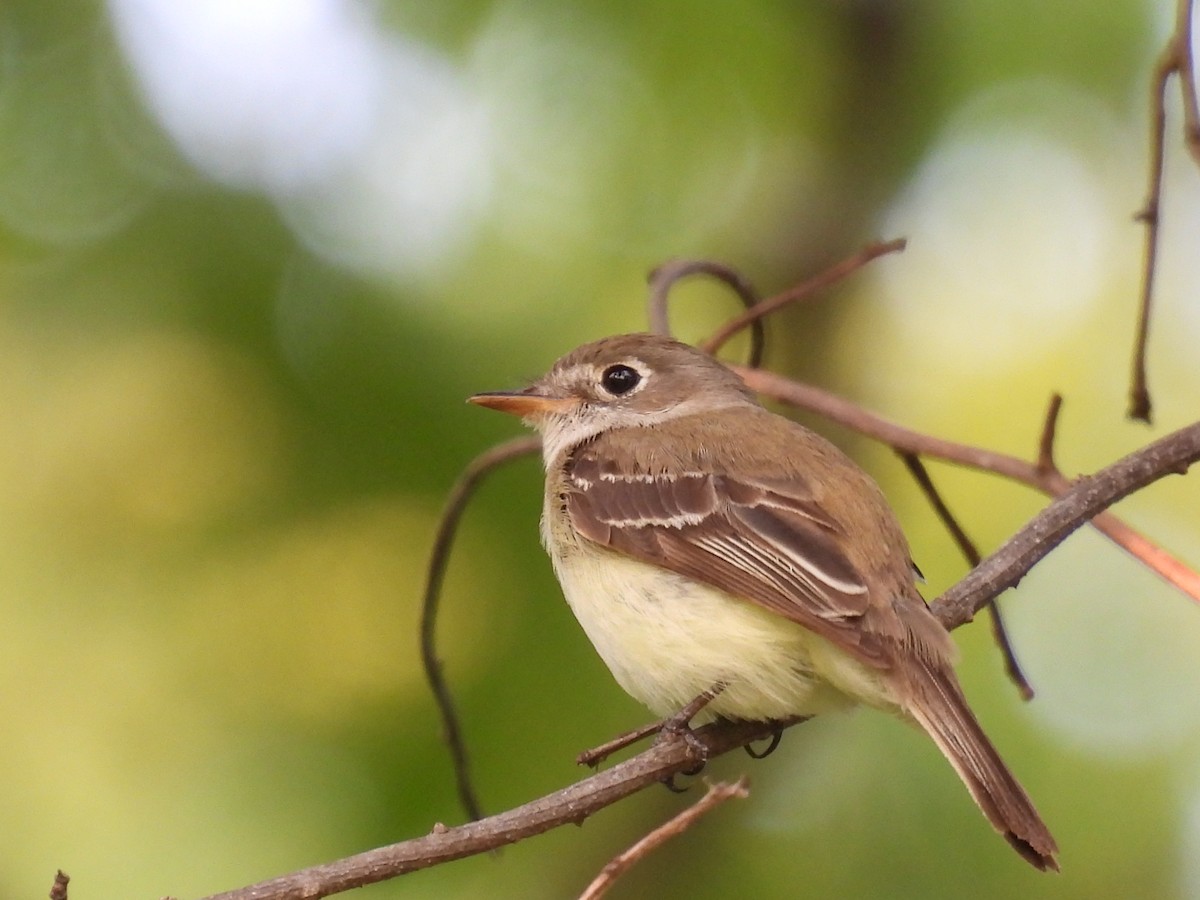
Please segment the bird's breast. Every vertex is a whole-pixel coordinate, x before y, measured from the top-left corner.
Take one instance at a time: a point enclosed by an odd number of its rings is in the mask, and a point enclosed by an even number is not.
[[[862,666],[821,638],[793,622],[753,604],[661,568],[612,551],[575,536],[548,502],[542,535],[565,596],[580,624],[622,688],[661,717],[671,714],[719,681],[727,687],[710,705],[704,718],[720,715],[730,718],[758,720],[820,713],[858,699],[877,702],[884,698],[861,695],[884,690]]]

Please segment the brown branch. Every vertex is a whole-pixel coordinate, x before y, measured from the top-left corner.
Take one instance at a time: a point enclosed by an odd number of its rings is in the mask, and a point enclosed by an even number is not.
[[[567,824],[580,824],[596,812],[666,778],[694,767],[700,760],[696,750],[680,736],[654,743],[640,754],[556,792],[494,816],[455,827],[436,825],[427,835],[203,899],[214,900],[313,900],[468,856],[481,854]],[[771,735],[782,723],[725,722],[702,727],[694,732],[710,759]]]
[[[1055,460],[1055,444],[1058,422],[1064,400],[1060,394],[1054,392],[1048,406],[1038,447],[1036,470],[1044,475],[1061,474]]]
[[[1196,422],[1141,448],[1093,475],[1080,478],[1066,491],[963,579],[942,595],[931,607],[946,626],[950,629],[968,621],[987,599],[1016,584],[1039,561],[1072,532],[1124,497],[1169,474],[1184,474],[1200,457],[1200,422]]]
[[[1151,88],[1151,110],[1149,184],[1145,203],[1134,219],[1146,225],[1138,319],[1135,334],[1135,344],[1128,416],[1150,423],[1152,407],[1146,373],[1147,345],[1155,275],[1157,268],[1158,244],[1165,149],[1167,84],[1172,76],[1178,76],[1183,103],[1184,143],[1194,161],[1200,166],[1200,117],[1193,66],[1193,49],[1191,44],[1192,0],[1177,0],[1175,26],[1156,63]]]
[[[730,319],[698,347],[713,355],[734,335],[749,325],[757,326],[764,317],[787,305],[811,298],[819,291],[843,279],[880,256],[905,250],[906,240],[902,238],[884,242],[870,243],[856,254],[841,261],[801,284],[752,305],[743,313]]]
[[[597,746],[583,751],[576,756],[576,765],[596,768],[612,755],[662,731],[663,727],[663,720],[658,720],[624,732]]]
[[[668,304],[670,293],[675,284],[684,278],[699,274],[707,275],[724,283],[735,293],[748,310],[754,309],[759,303],[759,297],[755,289],[737,270],[717,262],[705,260],[672,260],[658,266],[648,275],[649,291],[647,313],[651,332],[667,336],[673,335],[669,325]],[[751,346],[748,356],[748,364],[755,367],[761,364],[765,343],[764,327],[761,315],[746,321],[752,325]]]
[[[901,457],[937,515],[947,529],[972,569],[981,562],[981,556],[976,546],[951,512],[935,486],[926,468],[916,454],[901,451]],[[1028,701],[1034,698],[1033,687],[1019,665],[1012,642],[1005,626],[997,600],[993,598],[987,605],[992,625],[993,636],[1001,652],[1006,672],[1024,700]]]
[[[1184,136],[1185,145],[1196,164],[1200,167],[1200,106],[1194,74],[1194,49],[1191,42],[1192,30],[1193,6],[1192,0],[1177,0],[1175,33],[1178,39],[1178,74],[1183,104]]]
[[[206,900],[312,900],[466,856],[483,853],[568,823],[580,823],[610,804],[695,765],[699,756],[687,741],[676,736],[659,741],[640,754],[559,791],[500,814],[457,827],[436,826],[428,835],[211,897]],[[1123,497],[1167,474],[1181,473],[1200,458],[1200,425],[1199,421],[1133,453],[1069,488],[1001,547],[930,606],[945,626],[952,629],[966,622],[999,592],[1017,583],[1035,563],[1074,530]],[[794,722],[719,722],[696,731],[709,759],[769,736]]]
[[[1128,416],[1150,423],[1152,413],[1152,403],[1147,382],[1146,361],[1150,315],[1157,261],[1161,195],[1164,161],[1164,142],[1166,122],[1165,97],[1168,81],[1176,66],[1172,40],[1162,55],[1155,69],[1155,77],[1152,87],[1152,114],[1150,144],[1151,151],[1149,182],[1145,203],[1134,219],[1145,225],[1141,287],[1139,295],[1138,318],[1135,330],[1135,343]]]
[[[420,647],[423,666],[442,719],[444,737],[451,754],[460,801],[471,820],[482,818],[482,811],[471,784],[467,752],[449,689],[443,675],[441,663],[436,654],[435,634],[438,603],[451,549],[460,519],[467,502],[486,475],[507,461],[540,452],[540,439],[536,437],[522,437],[505,442],[481,454],[469,463],[453,487],[442,514],[429,562],[423,599],[420,633]]]
[[[50,900],[68,900],[68,886],[70,878],[64,871],[58,870],[52,887],[49,893]]]
[[[982,558],[976,546],[950,511],[917,454],[899,450],[899,454],[939,518],[950,533],[952,538],[971,567],[978,565]]]
[[[748,780],[744,776],[733,784],[723,782],[708,786],[706,794],[698,801],[643,837],[608,863],[580,896],[579,900],[599,900],[625,872],[668,840],[681,834],[691,827],[706,814],[728,800],[734,798],[744,798],[748,796]]]
[[[888,444],[898,452],[908,452],[994,473],[1034,488],[1052,497],[1061,496],[1071,488],[1072,482],[1059,471],[1042,472],[1038,465],[1010,455],[926,435],[896,424],[838,396],[810,385],[799,383],[767,371],[734,366],[752,389],[781,402],[816,413],[854,431]],[[1200,603],[1200,575],[1109,512],[1102,512],[1090,521],[1094,527],[1144,565],[1195,601]]]

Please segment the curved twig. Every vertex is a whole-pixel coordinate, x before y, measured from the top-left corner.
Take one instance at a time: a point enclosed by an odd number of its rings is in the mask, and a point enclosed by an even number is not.
[[[655,268],[649,275],[648,281],[650,288],[647,311],[651,332],[667,336],[672,335],[669,323],[668,302],[671,289],[678,281],[696,274],[704,274],[721,281],[733,290],[748,311],[760,303],[758,294],[747,280],[735,269],[713,261],[703,260],[671,260]],[[752,326],[751,345],[748,357],[748,365],[756,367],[762,363],[765,341],[765,332],[761,315],[747,320]],[[715,353],[716,348],[701,347],[711,353]]]
[[[536,437],[522,437],[505,442],[481,454],[471,461],[452,488],[441,518],[431,553],[423,598],[420,632],[420,646],[422,662],[443,723],[443,733],[452,757],[460,800],[470,819],[475,820],[482,817],[482,811],[471,784],[467,752],[449,690],[443,675],[441,663],[436,654],[436,621],[439,599],[450,552],[461,516],[467,502],[478,485],[486,475],[507,461],[540,452],[540,439]]]
[[[907,239],[901,238],[888,241],[868,244],[856,254],[837,263],[810,279],[785,291],[754,304],[741,314],[732,318],[698,346],[710,354],[715,354],[730,338],[749,325],[757,328],[764,317],[789,304],[809,299],[819,291],[841,280],[880,256],[905,250]]]

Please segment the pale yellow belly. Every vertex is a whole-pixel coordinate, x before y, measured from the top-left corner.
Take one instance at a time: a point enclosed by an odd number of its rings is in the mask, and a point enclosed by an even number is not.
[[[820,713],[858,700],[881,706],[890,705],[880,678],[810,631],[773,613],[719,591],[603,549],[577,546],[565,556],[549,548],[564,594],[584,630],[620,685],[659,716],[668,716],[720,681],[727,686],[696,721],[704,721],[714,716],[758,720]]]

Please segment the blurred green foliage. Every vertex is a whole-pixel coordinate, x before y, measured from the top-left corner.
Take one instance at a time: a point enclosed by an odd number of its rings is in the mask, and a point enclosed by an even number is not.
[[[836,388],[910,426],[1028,456],[1050,390],[1067,393],[1059,460],[1070,471],[1092,470],[1150,437],[1120,419],[1141,236],[1128,218],[1141,200],[1148,72],[1168,15],[1157,4],[911,3],[317,3],[66,3],[7,0],[0,10],[0,652],[1,896],[38,896],[62,866],[80,898],[194,897],[426,832],[461,815],[416,651],[419,588],[439,507],[460,466],[514,426],[462,404],[470,392],[516,385],[583,339],[644,327],[643,273],[668,256],[712,257],[734,264],[766,291],[791,285],[873,237],[909,236],[910,250],[769,325],[771,366]],[[1032,873],[989,830],[932,746],[902,725],[868,712],[795,729],[770,761],[718,760],[714,776],[751,773],[753,791],[633,870],[614,897],[1180,897],[1200,895],[1200,625],[1195,608],[1092,535],[1080,535],[1034,573],[1007,602],[1018,648],[1041,695],[1025,707],[1005,682],[983,626],[959,632],[967,694],[1059,837],[1063,875]],[[528,460],[492,477],[467,515],[447,585],[439,636],[488,810],[504,809],[575,780],[574,755],[646,717],[614,684],[572,620],[536,542],[540,473]],[[651,790],[575,828],[363,891],[362,897],[569,897],[613,855],[689,800]],[[1197,172],[1172,157],[1153,372],[1160,432],[1196,416]],[[962,562],[888,452],[827,428],[883,480],[906,524],[932,595],[961,575]],[[994,479],[937,467],[935,477],[982,547],[994,547],[1042,502]],[[1160,484],[1121,508],[1133,524],[1195,564],[1200,560],[1200,491],[1192,479]],[[733,307],[715,287],[687,283],[672,308],[679,333],[697,339]],[[361,45],[380,55],[360,72],[361,115],[339,53]],[[280,55],[298,33],[315,55]]]

